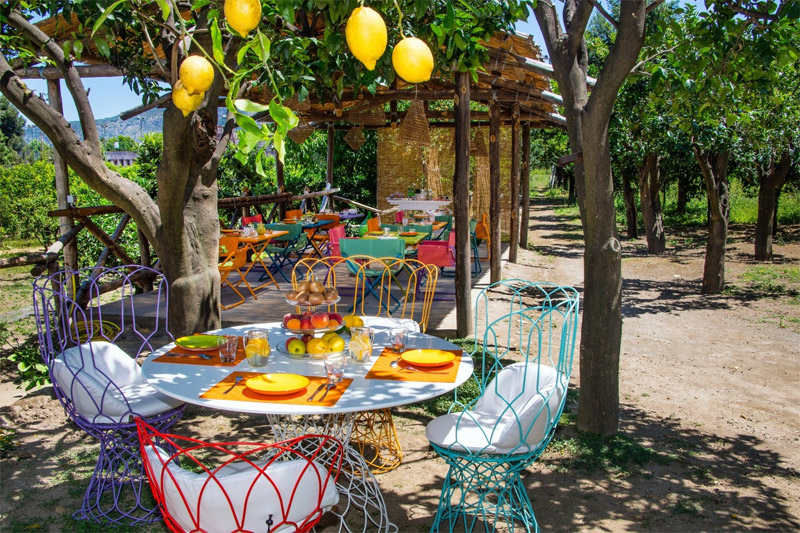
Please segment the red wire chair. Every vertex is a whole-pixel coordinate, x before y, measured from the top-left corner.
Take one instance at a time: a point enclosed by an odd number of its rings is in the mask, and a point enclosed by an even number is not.
[[[241,442],[208,443],[197,439],[160,432],[138,417],[136,422],[144,467],[153,493],[169,529],[178,532],[299,532],[308,531],[340,500],[336,485],[342,463],[344,448],[336,438],[324,435],[307,435],[272,444]]]

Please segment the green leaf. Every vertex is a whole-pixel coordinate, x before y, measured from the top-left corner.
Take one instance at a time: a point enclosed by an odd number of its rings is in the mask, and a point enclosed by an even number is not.
[[[165,21],[168,19],[170,12],[170,6],[167,0],[155,0],[161,10],[162,20]]]
[[[198,10],[207,5],[211,3],[211,0],[197,0],[191,5],[191,10]]]
[[[110,48],[108,42],[103,37],[99,36],[93,37],[93,41],[99,52],[102,56],[107,58],[110,57]]]
[[[222,46],[222,37],[221,32],[218,25],[218,20],[214,19],[211,26],[212,45],[213,55],[215,60],[220,64],[224,64],[225,57],[224,52]]]
[[[110,5],[102,14],[94,24],[92,31],[92,37],[95,34],[105,21],[113,12],[118,6],[128,0],[118,0]]]
[[[261,131],[258,125],[254,119],[246,115],[238,113],[235,116],[236,123],[246,132],[257,137],[261,137]]]
[[[260,57],[263,62],[265,62],[269,59],[271,50],[271,43],[270,39],[259,31],[257,35],[258,35],[260,46]]]
[[[270,110],[270,107],[265,105],[254,102],[248,99],[237,99],[233,101],[237,109],[244,112],[253,113],[265,112]]]
[[[267,177],[263,165],[263,159],[264,151],[260,150],[256,155],[255,159],[255,163],[256,167],[255,169],[257,174],[262,177]]]
[[[278,11],[285,20],[291,24],[294,24],[295,20],[295,8],[293,0],[278,0],[277,5]]]
[[[449,32],[453,31],[455,27],[455,11],[451,2],[448,1],[445,16],[443,22],[443,28]]]
[[[292,110],[287,107],[282,105],[274,98],[269,105],[269,111],[270,115],[282,131],[287,131],[295,127],[299,121],[298,117],[294,114]]]
[[[280,131],[276,131],[274,135],[272,140],[274,149],[275,149],[278,156],[279,161],[283,162],[285,153],[285,140],[283,135]]]
[[[249,51],[256,41],[251,41],[246,44],[240,48],[237,54],[237,64],[242,65],[244,61],[246,53]]]

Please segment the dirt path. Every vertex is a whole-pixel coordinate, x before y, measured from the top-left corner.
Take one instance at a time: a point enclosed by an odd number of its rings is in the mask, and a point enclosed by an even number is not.
[[[565,531],[717,531],[750,529],[784,531],[800,529],[800,404],[798,360],[800,353],[800,304],[796,295],[768,295],[751,289],[739,276],[755,266],[749,258],[751,237],[735,229],[727,264],[732,290],[715,297],[700,296],[703,255],[703,229],[675,240],[664,257],[647,257],[642,240],[623,241],[624,321],[620,376],[622,433],[612,449],[628,462],[612,457],[603,443],[578,438],[569,424],[559,429],[559,441],[524,476],[541,529]],[[20,393],[4,386],[0,393],[0,427],[14,429],[17,446],[0,446],[0,522],[0,531],[96,530],[68,517],[80,501],[97,444],[72,428],[47,389],[20,399],[7,396]],[[423,429],[431,417],[418,409],[405,408],[394,416],[406,457],[399,469],[378,477],[392,519],[405,531],[428,531],[446,469],[427,444]],[[580,230],[568,217],[557,216],[546,199],[532,205],[531,251],[520,250],[518,265],[504,265],[504,277],[551,281],[581,288],[584,282]],[[190,409],[175,431],[212,438],[225,434],[258,438],[267,431],[262,418]],[[778,262],[797,268],[800,257],[797,227],[776,248]],[[572,387],[579,385],[577,355]],[[138,530],[163,531],[162,525]]]

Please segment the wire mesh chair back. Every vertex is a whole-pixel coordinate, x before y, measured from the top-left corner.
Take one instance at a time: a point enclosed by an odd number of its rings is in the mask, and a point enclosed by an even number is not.
[[[339,256],[327,256],[323,258],[313,257],[304,257],[293,266],[291,281],[293,289],[297,290],[298,286],[302,281],[315,280],[320,281],[324,287],[332,287],[337,289],[339,296],[339,300],[326,306],[328,311],[338,312],[342,309],[350,309],[354,307],[356,295],[354,288],[348,287],[344,281],[350,279],[349,272],[345,259]]]
[[[153,494],[163,513],[166,524],[172,531],[302,531],[308,531],[340,500],[336,485],[341,468],[344,450],[341,442],[331,436],[307,435],[276,443],[229,442],[213,443],[161,432],[137,418],[138,433],[142,456]]]
[[[444,524],[450,532],[460,520],[469,532],[479,519],[484,520],[487,531],[496,529],[499,521],[505,521],[508,528],[514,529],[514,522],[519,520],[527,531],[538,530],[531,503],[519,474],[543,452],[553,435],[566,401],[576,339],[579,305],[579,297],[576,289],[543,283],[517,287],[508,293],[509,299],[499,304],[511,310],[497,318],[489,318],[479,337],[483,352],[473,355],[481,360],[476,366],[476,378],[482,394],[473,400],[455,403],[448,414],[436,418],[427,425],[426,434],[434,449],[449,465],[432,530],[437,531]],[[534,305],[528,306],[527,296],[535,299]],[[501,313],[486,312],[491,317]]]
[[[101,267],[59,272],[34,280],[33,301],[41,356],[48,370],[55,394],[68,416],[79,428],[100,440],[100,454],[80,509],[74,517],[108,524],[127,525],[160,520],[157,509],[139,500],[145,481],[142,472],[133,417],[146,417],[150,423],[164,429],[175,423],[183,413],[183,404],[160,394],[146,382],[134,358],[174,340],[168,328],[169,287],[165,279],[154,269],[134,265],[114,268]],[[153,285],[148,299],[151,315],[146,322],[138,313],[133,294]]]

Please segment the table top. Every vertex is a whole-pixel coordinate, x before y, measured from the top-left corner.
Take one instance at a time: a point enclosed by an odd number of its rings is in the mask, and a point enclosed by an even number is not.
[[[288,231],[272,231],[268,230],[263,234],[257,235],[254,237],[245,237],[239,236],[239,241],[246,243],[254,244],[270,240],[274,238],[280,237],[288,234]]]
[[[387,202],[403,210],[426,210],[424,211],[434,210],[452,203],[452,200],[416,200],[408,198],[386,198]]]
[[[293,334],[280,327],[280,323],[262,323],[221,329],[210,333],[241,335],[253,328],[269,328],[269,342],[273,349],[266,367],[252,369],[245,360],[235,366],[224,367],[158,362],[153,360],[173,348],[170,344],[154,352],[145,361],[142,367],[143,375],[154,388],[169,396],[190,403],[216,409],[252,413],[294,415],[327,414],[372,410],[419,402],[450,392],[469,378],[473,371],[473,362],[469,356],[462,356],[455,382],[400,381],[364,378],[389,340],[389,329],[393,322],[387,319],[364,317],[365,322],[375,330],[375,339],[372,357],[368,363],[358,363],[347,360],[344,377],[354,380],[334,406],[328,407],[313,404],[299,405],[272,403],[267,395],[262,402],[238,401],[199,398],[201,394],[235,371],[270,373],[291,373],[309,376],[325,376],[324,361],[313,358],[293,359],[275,349]],[[455,345],[437,337],[422,333],[410,333],[407,348],[459,349]]]
[[[416,245],[423,240],[428,238],[427,233],[419,232],[415,235],[401,235],[397,232],[389,232],[387,237],[383,232],[377,232],[373,233],[369,232],[360,238],[370,239],[393,238],[399,238],[404,240],[407,245]]]

